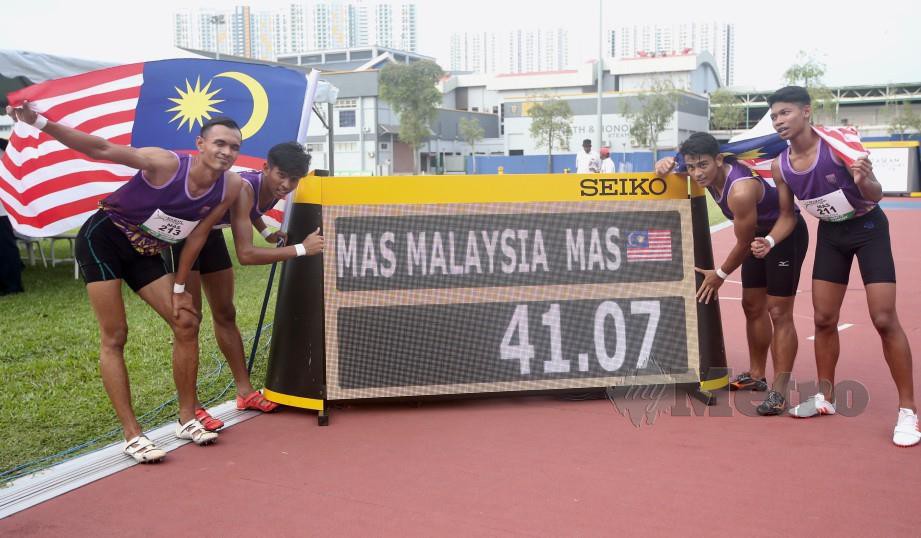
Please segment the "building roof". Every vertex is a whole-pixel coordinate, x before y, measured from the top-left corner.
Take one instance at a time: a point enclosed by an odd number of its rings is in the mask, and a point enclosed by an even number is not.
[[[277,57],[279,63],[286,65],[296,65],[302,67],[308,67],[324,71],[358,71],[372,69],[377,69],[388,63],[410,63],[423,60],[435,61],[434,58],[412,52],[378,46],[374,46],[346,48],[342,49],[327,49],[280,55]]]

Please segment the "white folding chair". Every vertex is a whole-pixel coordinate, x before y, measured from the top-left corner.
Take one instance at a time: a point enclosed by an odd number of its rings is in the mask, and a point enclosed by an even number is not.
[[[22,244],[27,254],[29,262],[31,266],[35,266],[35,260],[34,249],[37,248],[41,258],[44,267],[48,267],[47,261],[42,247],[41,238],[37,238],[23,235],[14,230],[14,235],[18,243]]]

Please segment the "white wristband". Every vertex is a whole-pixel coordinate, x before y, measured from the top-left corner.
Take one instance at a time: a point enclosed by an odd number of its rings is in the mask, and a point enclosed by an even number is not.
[[[729,274],[728,274],[723,271],[722,271],[721,267],[717,267],[715,270],[716,275],[720,278],[720,279],[725,280],[728,278]]]
[[[174,283],[173,289],[173,293],[175,294],[179,294],[184,293],[185,289],[185,284],[183,283]]]
[[[260,233],[263,238],[268,238],[273,232],[267,227],[260,231]]]
[[[41,130],[47,125],[48,121],[45,117],[38,113],[34,122],[29,124],[39,130]]]
[[[777,244],[774,238],[770,235],[766,235],[764,238],[767,243],[769,244],[770,248],[775,248],[773,247]]]
[[[307,255],[307,251],[306,247],[302,244],[298,243],[294,245],[298,257]]]

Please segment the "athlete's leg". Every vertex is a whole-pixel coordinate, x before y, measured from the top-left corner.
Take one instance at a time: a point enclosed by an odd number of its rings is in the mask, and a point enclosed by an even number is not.
[[[787,389],[798,347],[797,335],[793,317],[793,309],[795,296],[781,297],[767,295],[767,308],[773,327],[773,336],[771,342],[771,350],[774,375],[773,390],[788,398]]]
[[[866,292],[870,315],[874,326],[881,337],[884,356],[896,385],[899,398],[899,407],[915,410],[913,394],[912,357],[908,340],[898,318],[896,310],[896,283],[873,283],[866,285]]]
[[[87,288],[89,299],[99,325],[100,335],[100,346],[99,367],[104,387],[123,429],[125,440],[131,439],[143,433],[132,408],[129,380],[124,358],[124,349],[127,339],[128,329],[124,304],[121,293],[122,279],[115,279],[88,283]]]
[[[174,317],[172,311],[172,285],[174,280],[172,275],[165,275],[138,290],[138,295],[154,308],[170,326],[174,334],[173,357],[173,375],[179,399],[179,418],[182,425],[193,419],[196,401],[196,385],[199,349],[198,337],[199,331],[199,318],[184,310],[180,311],[178,318]]]
[[[771,318],[774,332],[771,345],[774,370],[773,390],[781,394],[785,400],[789,398],[788,385],[798,348],[798,339],[793,317],[793,311],[802,265],[808,248],[809,240],[808,228],[801,216],[797,215],[797,221],[793,233],[774,248],[765,259],[767,287],[767,308]]]
[[[742,305],[746,320],[746,331],[749,354],[750,366],[749,372],[753,379],[760,379],[765,377],[767,354],[772,338],[772,330],[771,321],[767,308],[767,296],[765,288],[743,288],[742,295]]]
[[[233,303],[234,289],[234,279],[233,268],[202,274],[203,288],[212,312],[215,336],[219,347],[227,361],[234,378],[238,396],[247,396],[254,391],[246,367],[244,350],[241,335],[236,322],[236,311]]]
[[[834,402],[834,393],[835,371],[840,351],[838,328],[841,307],[848,285],[813,279],[813,297],[815,332],[815,352],[819,385],[819,392],[823,393],[827,401]]]

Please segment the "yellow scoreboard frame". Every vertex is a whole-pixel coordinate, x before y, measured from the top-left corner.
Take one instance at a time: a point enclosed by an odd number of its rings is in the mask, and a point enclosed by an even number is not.
[[[650,173],[623,174],[311,177],[301,180],[288,226],[291,241],[301,240],[321,223],[327,246],[324,255],[286,261],[279,290],[265,393],[271,401],[323,411],[328,400],[578,389],[630,384],[699,383],[701,370],[695,264],[712,260],[707,233],[705,249],[700,247],[700,219],[693,216],[692,206],[703,203],[703,226],[707,216],[702,191],[675,174],[661,179]],[[721,331],[717,336],[717,358],[708,357],[704,365],[726,366]],[[707,388],[722,386],[722,375]],[[506,253],[499,268],[499,251]]]

